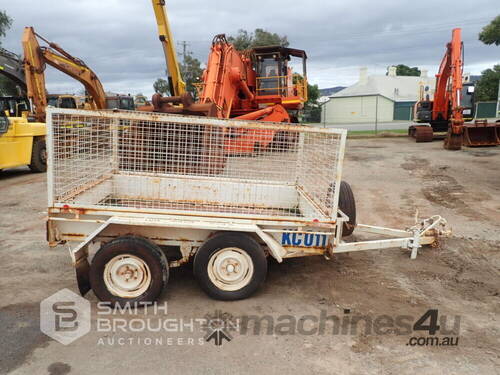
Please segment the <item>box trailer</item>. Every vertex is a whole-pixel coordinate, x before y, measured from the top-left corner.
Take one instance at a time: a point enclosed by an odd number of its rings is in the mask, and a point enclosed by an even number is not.
[[[281,263],[285,258],[320,255],[328,259],[342,252],[389,248],[407,248],[414,259],[420,246],[435,243],[439,235],[446,234],[446,221],[439,215],[420,221],[410,228],[403,230],[356,224],[354,197],[348,184],[342,181],[342,169],[347,131],[292,124],[255,122],[127,111],[94,111],[48,108],[47,115],[48,137],[48,207],[47,238],[50,246],[67,243],[76,270],[78,285],[82,295],[92,289],[99,299],[121,304],[128,302],[151,302],[158,298],[168,280],[169,269],[192,261],[195,275],[202,289],[213,298],[230,300],[248,297],[260,286],[266,277],[268,256]],[[252,155],[234,153],[234,147],[247,148],[245,142],[266,139],[274,133],[274,140],[266,148],[258,147]],[[356,233],[368,232],[383,238],[348,242],[345,237],[355,229]],[[233,150],[230,156],[224,150],[229,141]]]

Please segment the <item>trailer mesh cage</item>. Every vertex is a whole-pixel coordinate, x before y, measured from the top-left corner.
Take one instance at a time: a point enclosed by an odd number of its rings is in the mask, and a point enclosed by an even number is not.
[[[337,215],[338,194],[346,135],[344,130],[326,129],[288,124],[230,120],[129,111],[95,111],[49,108],[47,112],[48,140],[48,164],[49,206],[94,209],[235,217],[303,219],[331,222]]]

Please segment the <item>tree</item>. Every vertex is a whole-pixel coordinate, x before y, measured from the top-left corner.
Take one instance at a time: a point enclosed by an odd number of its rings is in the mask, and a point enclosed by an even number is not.
[[[153,87],[156,93],[159,93],[163,95],[167,95],[170,92],[169,87],[168,81],[164,79],[160,78],[159,78],[154,82]]]
[[[396,64],[396,75],[399,76],[420,76],[421,72],[418,68],[419,67],[410,67],[406,65],[402,64],[398,64],[397,66]],[[388,72],[385,74],[387,75],[390,73]]]
[[[238,50],[245,50],[251,48],[251,47],[253,40],[253,34],[247,31],[239,28],[238,33],[235,37],[231,36],[228,37],[228,41],[233,44],[237,51]]]
[[[320,92],[317,84],[311,85],[308,83],[307,87],[308,91],[308,99],[304,106],[304,111],[303,122],[307,122],[316,123],[321,122],[321,111],[322,109],[317,102],[320,96]]]
[[[183,61],[180,65],[181,75],[186,84],[186,91],[192,94],[195,99],[197,95],[196,87],[193,85],[198,82],[204,70],[201,67],[201,63],[198,59],[191,57],[191,52],[187,52],[183,59]],[[169,86],[168,81],[162,78],[158,78],[153,85],[154,91],[163,95],[171,95]]]
[[[197,59],[192,57],[190,53],[185,55],[182,63],[180,67],[182,76],[186,84],[186,90],[191,93],[194,98],[196,98],[197,94],[196,86],[195,88],[194,84],[198,82],[204,70],[201,67],[201,62]]]
[[[276,33],[272,33],[260,28],[258,28],[252,33],[242,29],[238,30],[237,36],[229,36],[228,41],[234,45],[237,50],[244,50],[260,46],[266,46],[277,45],[287,47],[289,44],[287,36],[281,36]]]
[[[476,83],[475,88],[475,93],[474,93],[476,101],[493,101],[497,100],[498,91],[499,87],[500,75],[500,64],[496,64],[492,69],[487,69],[483,71],[480,80]]]
[[[320,93],[319,89],[317,84],[313,85],[308,84],[308,100],[306,104],[317,104],[317,100],[319,99]]]
[[[488,45],[494,44],[498,46],[500,43],[500,15],[496,16],[489,24],[485,26],[479,34],[479,40]]]
[[[10,30],[10,28],[12,24],[12,19],[8,16],[6,12],[0,10],[0,38],[2,38],[6,36],[6,33],[9,28]],[[1,45],[1,40],[0,43]]]

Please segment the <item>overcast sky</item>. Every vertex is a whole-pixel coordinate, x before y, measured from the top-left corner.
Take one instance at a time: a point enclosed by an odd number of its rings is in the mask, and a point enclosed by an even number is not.
[[[308,76],[310,82],[322,88],[356,83],[360,66],[367,66],[369,74],[384,74],[388,65],[401,63],[428,69],[430,74],[435,74],[443,54],[446,42],[450,40],[452,27],[461,27],[465,46],[465,71],[476,74],[500,61],[500,47],[486,46],[477,40],[477,33],[500,12],[500,3],[496,0],[377,0],[332,0],[328,1],[262,0],[245,1],[223,0],[202,1],[188,0],[167,0],[168,14],[176,42],[187,41],[194,56],[205,62],[213,36],[219,33],[234,34],[241,28],[248,30],[260,28],[288,36],[291,47],[307,50],[308,56]],[[1,7],[15,20],[3,43],[4,48],[21,53],[21,34],[24,26],[34,26],[38,33],[59,44],[69,52],[85,61],[99,76],[106,90],[124,93],[142,92],[149,96],[153,93],[152,84],[156,78],[164,76],[165,66],[161,45],[157,37],[156,25],[150,0],[75,0],[71,1],[53,0],[2,1]],[[76,81],[47,67],[47,85],[50,93],[77,92],[81,87]]]

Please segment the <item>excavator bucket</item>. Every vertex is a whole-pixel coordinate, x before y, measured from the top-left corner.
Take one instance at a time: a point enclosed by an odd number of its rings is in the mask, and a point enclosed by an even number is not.
[[[489,146],[493,146],[500,145],[500,137],[499,139],[500,131],[500,124],[494,123],[489,123],[485,120],[477,120],[472,124],[464,124],[463,145],[468,147]]]

